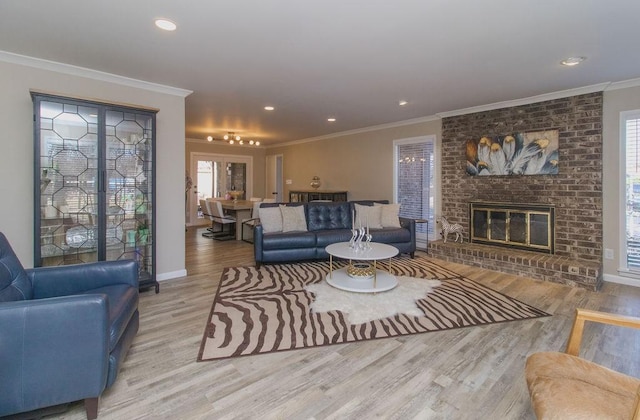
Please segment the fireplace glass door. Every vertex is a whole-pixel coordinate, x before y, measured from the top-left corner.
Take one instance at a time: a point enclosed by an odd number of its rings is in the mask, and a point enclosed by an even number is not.
[[[528,206],[498,203],[494,204],[484,203],[470,203],[471,229],[471,242],[504,246],[549,253],[553,253],[554,235],[553,231],[554,217],[554,207],[534,206]]]

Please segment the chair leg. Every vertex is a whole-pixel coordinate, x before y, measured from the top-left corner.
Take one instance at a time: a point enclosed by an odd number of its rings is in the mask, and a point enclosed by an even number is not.
[[[89,420],[93,420],[97,418],[98,410],[99,397],[95,397],[93,398],[86,398],[84,401],[87,418]]]

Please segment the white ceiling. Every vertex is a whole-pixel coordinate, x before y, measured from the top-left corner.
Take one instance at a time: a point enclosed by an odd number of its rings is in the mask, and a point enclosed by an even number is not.
[[[0,4],[0,50],[78,66],[194,91],[186,100],[186,136],[190,138],[220,137],[229,130],[267,145],[428,116],[443,112],[608,82],[640,78],[640,1],[634,0],[283,0],[156,0],[152,1],[2,0]],[[174,33],[159,31],[152,22],[157,17],[169,18],[179,25]],[[589,57],[583,64],[570,68],[559,65],[561,59],[576,55]],[[275,105],[276,111],[263,111],[264,105]],[[410,103],[404,107],[397,106],[402,98]],[[330,115],[338,120],[332,123],[325,121]]]

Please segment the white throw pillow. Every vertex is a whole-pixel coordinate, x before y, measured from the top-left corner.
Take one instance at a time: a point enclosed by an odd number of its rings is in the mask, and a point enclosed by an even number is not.
[[[381,215],[381,223],[382,227],[400,228],[401,227],[399,219],[400,204],[388,204],[374,203],[374,206],[378,206],[382,208]]]
[[[266,233],[276,232],[280,232],[283,230],[283,226],[282,213],[278,207],[260,207],[259,212],[260,222],[263,227],[263,231]]]
[[[355,228],[364,227],[368,227],[372,229],[382,229],[381,220],[381,216],[382,208],[378,206],[371,206],[361,205],[356,203],[355,206],[356,213]]]
[[[279,205],[280,209],[282,218],[282,232],[299,231],[307,231],[307,227],[304,210],[304,206],[291,206]]]

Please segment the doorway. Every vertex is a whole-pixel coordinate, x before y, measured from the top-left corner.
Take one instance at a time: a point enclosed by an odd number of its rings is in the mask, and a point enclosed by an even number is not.
[[[245,156],[199,153],[191,153],[190,162],[190,173],[194,184],[188,201],[189,226],[209,224],[209,220],[204,218],[198,200],[210,198],[224,198],[228,191],[245,191],[241,199],[247,199],[253,195],[253,157]]]
[[[266,155],[266,194],[265,198],[275,198],[277,202],[283,202],[283,155],[279,154],[280,155]]]
[[[429,239],[434,239],[436,230],[435,226],[436,192],[436,173],[435,136],[431,135],[394,141],[394,195],[396,202],[401,204],[400,216],[412,218],[422,222],[416,224],[416,241],[418,248],[426,248]]]

